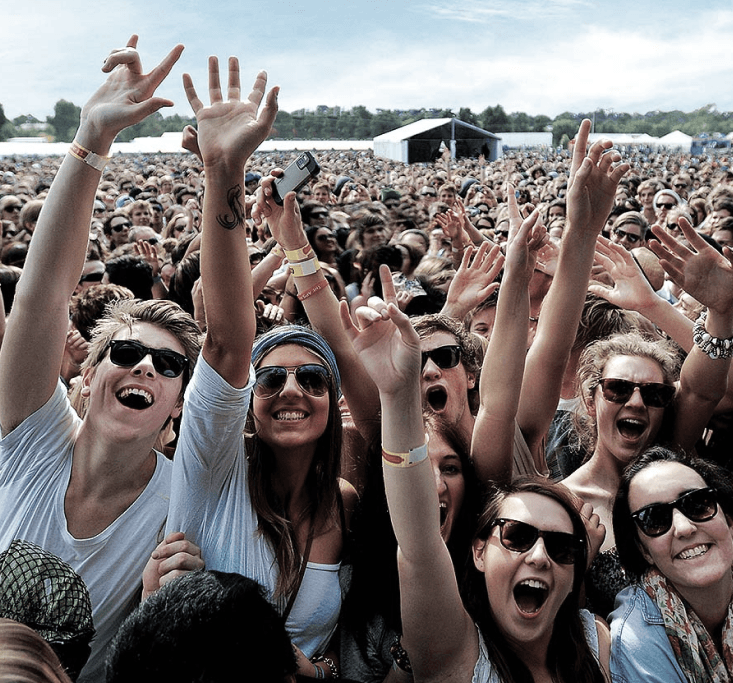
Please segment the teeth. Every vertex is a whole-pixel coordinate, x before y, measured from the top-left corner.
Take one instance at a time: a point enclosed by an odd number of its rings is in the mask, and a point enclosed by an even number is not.
[[[527,579],[522,581],[517,585],[526,586],[536,589],[549,590],[549,586],[545,583],[539,580],[535,579]]]
[[[152,395],[148,392],[141,389],[135,388],[125,388],[119,392],[119,397],[124,399],[130,396],[138,396],[144,399],[147,404],[149,405],[153,403]]]
[[[700,545],[693,548],[684,551],[678,554],[677,558],[684,560],[693,558],[699,556],[704,555],[708,550],[708,546],[704,545]]]
[[[275,419],[283,421],[298,420],[304,419],[306,416],[305,412],[301,411],[280,411],[275,414]]]
[[[444,502],[440,502],[439,506],[441,507],[439,508],[447,508],[447,503]]]

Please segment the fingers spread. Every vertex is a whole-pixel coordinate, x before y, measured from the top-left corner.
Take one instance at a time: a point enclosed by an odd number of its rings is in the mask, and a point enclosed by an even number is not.
[[[241,95],[239,60],[235,57],[230,57],[228,64],[229,68],[228,81],[228,97],[229,101],[240,101]]]

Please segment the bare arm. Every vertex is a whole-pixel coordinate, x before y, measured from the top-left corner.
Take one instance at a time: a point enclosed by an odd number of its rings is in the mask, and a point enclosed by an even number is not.
[[[404,647],[409,652],[416,680],[444,680],[453,672],[467,673],[476,661],[478,646],[476,630],[462,603],[448,550],[440,535],[438,498],[432,466],[426,452],[415,464],[404,466],[408,452],[425,444],[420,395],[420,353],[419,340],[407,317],[393,305],[372,297],[369,308],[360,308],[357,312],[361,330],[356,329],[348,316],[346,304],[342,304],[342,317],[345,327],[367,368],[378,383],[382,408],[382,438],[385,487],[394,531],[399,545],[398,558]]]
[[[0,427],[5,435],[46,402],[54,390],[60,371],[68,323],[68,302],[78,281],[85,258],[93,203],[101,171],[68,154],[58,171],[41,212],[15,298],[13,314],[9,320],[0,358]],[[177,45],[150,74],[143,74],[140,58],[136,50],[137,36],[132,36],[125,49],[112,51],[102,68],[109,77],[82,109],[80,125],[75,140],[81,146],[101,156],[106,156],[116,135],[127,126],[137,123],[164,106],[172,106],[172,102],[154,96],[155,90],[168,74],[184,48]]]
[[[529,317],[529,296],[528,287],[534,268],[537,252],[546,234],[543,226],[538,223],[539,215],[536,210],[523,222],[512,191],[509,196],[512,227],[508,245],[504,277],[500,289],[494,328],[482,368],[479,387],[480,405],[471,441],[471,455],[480,481],[485,484],[494,480],[510,481],[512,477],[514,426],[519,403],[524,369]]]
[[[203,349],[204,357],[220,375],[234,387],[243,387],[248,380],[251,351],[256,329],[251,275],[246,238],[244,199],[244,164],[268,134],[277,111],[277,89],[270,90],[262,111],[258,114],[259,105],[264,97],[267,80],[264,72],[259,73],[247,100],[240,100],[239,61],[230,57],[226,102],[220,87],[218,59],[209,57],[209,91],[211,104],[206,108],[199,99],[189,74],[184,74],[184,87],[198,122],[198,142],[204,163],[207,181],[203,213],[204,219],[201,243],[201,273],[207,325],[207,333]]]
[[[311,292],[302,302],[310,323],[327,341],[336,356],[338,366],[342,369],[342,390],[358,429],[368,442],[375,437],[378,424],[379,398],[375,384],[363,366],[340,322],[339,303],[326,281],[321,269],[311,274],[294,276],[294,281],[299,294]],[[294,192],[286,194],[282,207],[272,199],[272,182],[281,172],[278,168],[273,175],[263,179],[257,205],[253,211],[253,218],[258,225],[265,216],[277,242],[287,251],[295,251],[309,246],[303,227],[299,209]],[[316,292],[313,287],[320,287]]]
[[[621,158],[618,154],[610,151],[611,141],[598,141],[585,156],[590,123],[587,119],[581,123],[574,151],[567,204],[568,210],[567,226],[563,234],[557,268],[552,284],[543,304],[535,338],[528,354],[517,420],[535,458],[544,457],[540,447],[554,415],[560,395],[563,376],[575,338],[594,257],[596,238],[600,233],[612,206],[616,186],[628,168],[628,164],[614,164]]]
[[[728,339],[733,337],[733,253],[727,248],[720,254],[703,240],[685,219],[681,217],[679,224],[693,251],[671,237],[656,225],[653,230],[660,241],[651,245],[651,249],[660,259],[660,263],[675,283],[707,307],[707,319],[704,325],[706,332],[713,337]],[[674,429],[675,442],[684,449],[691,449],[710,419],[716,406],[726,392],[728,375],[731,365],[731,358],[712,358],[695,343],[691,349],[682,367],[679,389],[676,398],[677,411]]]

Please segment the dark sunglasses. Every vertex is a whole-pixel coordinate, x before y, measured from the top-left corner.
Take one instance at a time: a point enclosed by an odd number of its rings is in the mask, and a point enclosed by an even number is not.
[[[460,354],[461,350],[459,346],[455,345],[446,345],[427,351],[421,352],[421,369],[424,368],[428,358],[437,366],[441,369],[449,369],[457,366],[460,361]]]
[[[435,192],[422,192],[421,195],[422,196],[437,197],[437,193]]]
[[[571,534],[563,532],[541,530],[527,523],[509,519],[500,518],[495,521],[495,525],[500,527],[499,539],[502,545],[510,551],[521,553],[529,551],[536,543],[538,538],[542,538],[548,555],[555,563],[569,565],[575,564],[584,555],[584,540]]]
[[[663,408],[670,404],[676,394],[676,388],[671,385],[659,383],[637,383],[621,379],[605,378],[600,380],[598,384],[601,388],[603,397],[608,402],[619,404],[624,404],[630,399],[634,391],[638,387],[644,404],[649,407]]]
[[[116,232],[120,232],[131,227],[132,224],[128,222],[125,223],[113,225],[111,227],[112,231]]]
[[[134,340],[112,340],[108,346],[110,352],[109,357],[112,363],[121,367],[133,367],[150,354],[156,373],[168,378],[175,378],[181,375],[188,366],[189,359],[178,353],[168,349],[156,349],[148,347]]]
[[[661,209],[663,208],[669,210],[670,210],[676,207],[676,203],[657,203],[656,206],[657,209]]]
[[[332,239],[336,240],[336,236],[335,233],[331,233],[327,234],[321,234],[316,236],[317,241],[326,241]]]
[[[700,523],[711,520],[718,512],[717,493],[713,488],[704,488],[691,491],[682,495],[674,501],[663,503],[654,503],[642,508],[631,515],[637,526],[646,536],[655,537],[663,535],[669,531],[672,525],[673,515],[673,509],[677,509],[692,522]]]
[[[4,210],[9,212],[16,211],[21,211],[22,207],[21,205],[10,205],[4,208]]]
[[[679,224],[675,223],[667,223],[666,227],[668,231],[673,232],[681,231]]]
[[[626,238],[630,243],[634,244],[640,240],[640,236],[629,233],[619,228],[615,228],[613,231],[616,236],[620,239]]]
[[[687,184],[683,183],[676,183],[672,186],[676,189],[683,189],[687,188]]]
[[[297,366],[269,366],[256,369],[256,382],[254,388],[254,394],[258,397],[264,399],[277,395],[283,390],[289,374],[293,374],[301,390],[310,395],[316,397],[324,396],[328,391],[330,374],[327,368],[318,364],[306,364]]]
[[[97,272],[95,273],[91,273],[84,275],[82,275],[79,281],[80,284],[86,282],[101,282],[106,272]]]

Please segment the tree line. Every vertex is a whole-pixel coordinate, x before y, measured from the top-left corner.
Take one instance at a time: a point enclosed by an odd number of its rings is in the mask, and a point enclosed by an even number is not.
[[[725,135],[733,130],[733,112],[720,112],[713,103],[687,113],[678,110],[669,112],[657,111],[631,114],[599,109],[593,112],[564,112],[553,118],[546,115],[533,116],[522,112],[507,113],[499,103],[476,114],[464,106],[456,113],[449,109],[417,109],[405,110],[377,109],[375,113],[360,105],[349,109],[319,105],[314,110],[302,109],[278,113],[272,139],[368,139],[420,119],[453,117],[491,132],[553,132],[553,145],[560,145],[573,136],[582,118],[592,118],[596,133],[646,133],[657,138],[677,129],[690,135],[719,133]],[[54,108],[54,114],[42,122],[31,116],[20,116],[8,121],[0,103],[0,141],[16,136],[43,135],[58,141],[71,142],[79,124],[80,108],[71,102],[59,99]],[[123,131],[117,139],[122,142],[138,137],[156,137],[165,132],[179,132],[188,124],[195,124],[195,118],[177,115],[165,116],[158,112],[142,122]],[[22,124],[32,124],[32,134]]]

